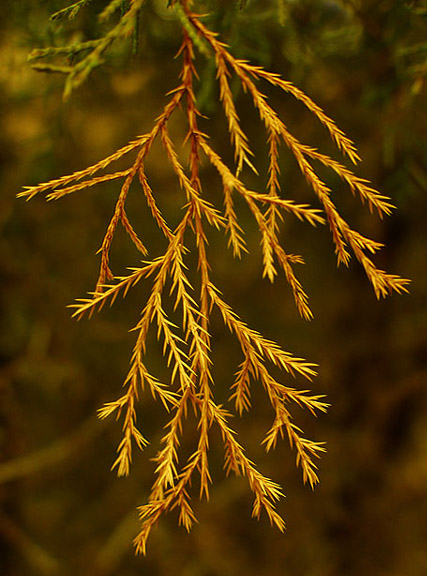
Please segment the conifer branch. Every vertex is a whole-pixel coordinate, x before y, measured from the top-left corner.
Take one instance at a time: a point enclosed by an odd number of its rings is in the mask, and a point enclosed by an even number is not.
[[[349,189],[381,217],[391,214],[392,202],[340,162],[300,142],[269,103],[259,84],[264,82],[297,99],[324,127],[339,151],[354,164],[360,160],[353,143],[307,95],[280,76],[233,56],[225,43],[201,21],[202,16],[191,11],[189,0],[174,0],[182,27],[182,43],[178,53],[182,65],[178,85],[167,94],[168,100],[150,131],[88,168],[23,190],[19,196],[29,199],[43,193],[49,201],[107,182],[120,182],[117,200],[100,248],[100,270],[95,290],[72,305],[77,319],[101,310],[107,302],[112,305],[120,294],[124,296],[141,281],[152,284],[133,331],[136,335],[123,395],[98,410],[100,419],[115,414],[122,422],[122,436],[113,465],[119,476],[130,474],[134,446],[143,451],[148,441],[139,430],[137,405],[147,391],[164,406],[168,419],[156,456],[154,478],[147,502],[139,508],[142,529],[135,540],[136,551],[145,553],[150,532],[164,514],[177,510],[179,523],[189,531],[196,520],[191,501],[197,476],[199,485],[199,497],[208,499],[212,480],[208,460],[212,428],[218,429],[224,446],[224,471],[245,477],[254,498],[252,515],[257,518],[264,512],[272,525],[283,531],[286,524],[275,507],[283,495],[280,486],[260,472],[249,458],[230,423],[232,413],[215,401],[212,353],[215,343],[210,330],[211,314],[218,311],[226,330],[237,340],[241,355],[230,390],[229,403],[238,415],[251,409],[251,387],[261,385],[271,407],[273,421],[263,440],[266,451],[274,449],[278,441],[286,438],[296,455],[296,465],[302,470],[303,481],[313,488],[319,480],[315,463],[325,449],[323,443],[309,440],[294,422],[291,408],[296,404],[315,415],[328,409],[322,395],[289,386],[272,374],[272,366],[288,375],[309,380],[316,376],[316,365],[293,355],[249,326],[226,301],[213,279],[208,242],[211,228],[225,231],[232,256],[240,259],[247,250],[244,227],[234,200],[236,194],[246,204],[258,227],[262,257],[261,275],[273,283],[280,269],[291,289],[299,314],[308,321],[312,316],[307,293],[294,272],[294,265],[304,263],[301,256],[287,253],[280,237],[285,218],[294,217],[313,226],[329,224],[338,263],[348,264],[352,253],[363,267],[377,297],[407,291],[407,280],[378,269],[370,258],[383,246],[352,229],[335,205],[332,189],[315,173],[315,161],[332,170]],[[214,56],[220,99],[235,159],[229,166],[197,124],[201,115],[193,86],[198,81],[194,49]],[[103,39],[69,48],[80,60],[67,71],[66,96],[83,81],[115,40],[124,40],[132,31],[144,0],[133,0],[117,23]],[[177,182],[181,193],[183,214],[177,225],[172,226],[158,205],[158,192],[152,188],[144,165],[156,140],[161,141],[166,165]],[[249,139],[239,119],[238,102],[229,85],[234,77],[247,92],[264,127],[269,160],[264,173],[256,164]],[[151,247],[135,230],[127,205],[132,183],[138,183],[156,226],[167,244],[163,254],[150,260]],[[280,175],[280,149],[283,144],[290,150],[314,195],[318,208],[283,196]],[[124,276],[115,276],[110,267],[110,253],[119,225],[123,226],[131,242],[146,259]],[[169,374],[165,382],[159,381],[146,364],[149,333],[155,332]],[[189,425],[185,418],[191,408],[197,422],[197,442],[185,462],[180,455],[180,441]],[[204,164],[206,160],[219,176],[222,188],[212,201],[206,200]],[[184,142],[175,142],[168,122],[177,110],[183,108],[187,125]],[[252,191],[244,181],[248,170],[267,183]],[[57,13],[54,18],[72,17],[86,2],[81,1]],[[113,0],[102,11],[99,18],[105,22],[120,6]],[[61,48],[33,53],[33,58],[59,56],[67,52]],[[128,168],[116,171],[110,166],[132,152]],[[195,250],[197,267],[188,269],[188,253]],[[188,144],[188,155],[182,153],[181,143]]]

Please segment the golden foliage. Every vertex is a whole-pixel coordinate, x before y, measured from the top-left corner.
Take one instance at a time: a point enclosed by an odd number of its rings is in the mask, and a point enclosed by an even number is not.
[[[37,186],[28,187],[20,195],[29,199],[43,192],[51,201],[103,182],[117,180],[123,183],[100,249],[101,261],[98,282],[94,291],[73,305],[77,319],[101,309],[107,301],[112,304],[120,293],[124,295],[140,281],[151,282],[151,290],[134,331],[136,338],[123,396],[99,409],[100,419],[114,414],[122,420],[123,435],[113,467],[120,477],[129,474],[134,444],[142,450],[147,443],[137,426],[136,406],[141,392],[147,390],[161,402],[170,415],[155,461],[155,476],[148,502],[139,508],[142,529],[135,540],[136,550],[145,553],[148,535],[163,513],[177,509],[180,523],[189,531],[196,518],[191,505],[191,487],[197,474],[200,484],[200,496],[208,498],[211,479],[208,458],[210,432],[213,426],[219,430],[225,450],[225,471],[246,477],[254,497],[253,516],[258,518],[263,510],[272,524],[282,531],[286,525],[274,506],[282,495],[281,487],[262,474],[248,457],[230,424],[231,413],[216,402],[213,391],[210,322],[212,310],[219,311],[225,327],[237,340],[242,356],[231,390],[230,401],[239,415],[251,408],[251,384],[261,383],[273,410],[274,420],[263,441],[266,451],[275,448],[278,439],[287,438],[296,455],[296,464],[301,468],[304,482],[314,487],[318,481],[315,461],[325,449],[322,443],[308,440],[293,421],[290,406],[293,402],[315,414],[328,408],[322,396],[287,386],[272,376],[270,365],[309,380],[316,374],[314,365],[289,353],[248,326],[226,302],[211,276],[211,264],[208,259],[208,228],[224,229],[234,258],[247,251],[244,233],[235,209],[234,196],[239,196],[245,201],[258,226],[263,257],[263,276],[273,282],[279,270],[283,271],[301,316],[309,320],[312,316],[306,292],[294,273],[294,265],[303,262],[301,257],[287,253],[279,241],[279,233],[284,211],[314,226],[327,223],[331,231],[338,263],[347,265],[352,255],[361,263],[378,298],[393,292],[405,292],[408,281],[378,269],[370,258],[382,245],[352,229],[336,208],[330,190],[313,168],[312,161],[317,161],[338,174],[351,191],[381,217],[390,214],[392,207],[389,200],[339,162],[302,143],[291,133],[258,86],[259,82],[267,82],[299,100],[323,125],[341,153],[353,163],[360,161],[354,145],[325,113],[303,92],[277,75],[233,56],[226,45],[202,21],[202,17],[191,11],[189,0],[174,3],[182,21],[181,72],[179,85],[169,93],[169,100],[150,131],[88,168]],[[162,256],[146,261],[123,277],[114,277],[109,264],[110,250],[117,228],[121,224],[140,253],[146,258],[148,249],[131,224],[126,205],[131,184],[138,180],[155,222],[168,244]],[[194,61],[194,46],[211,51],[215,59],[220,98],[234,151],[235,165],[231,168],[214,149],[198,125],[199,112],[193,85],[197,77]],[[260,193],[248,188],[241,177],[247,169],[257,172],[249,141],[240,123],[229,81],[233,74],[249,96],[265,128],[269,158],[267,190]],[[165,156],[185,196],[184,211],[179,223],[173,230],[162,213],[148,179],[144,163],[156,139],[161,141]],[[282,142],[291,150],[321,209],[281,197],[279,147]],[[148,369],[145,362],[147,335],[154,328],[171,372],[170,382],[160,382]],[[183,163],[170,134],[169,119],[180,108],[184,108],[188,129],[189,158]],[[201,166],[206,161],[215,169],[222,183],[222,206],[214,206],[203,197]],[[189,408],[197,418],[198,445],[185,463],[180,461],[179,446]],[[194,237],[197,254],[198,294],[190,281],[185,261],[189,248],[188,236]],[[112,164],[132,151],[136,151],[136,159],[125,171],[107,171]],[[180,325],[174,324],[168,315],[166,304],[171,298],[180,318]],[[129,12],[137,5],[131,1]]]

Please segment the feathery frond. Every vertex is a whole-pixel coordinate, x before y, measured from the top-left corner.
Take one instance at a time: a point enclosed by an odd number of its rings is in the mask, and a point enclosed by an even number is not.
[[[192,11],[190,0],[170,2],[179,10],[182,32],[180,80],[150,131],[88,168],[26,189],[19,195],[28,199],[42,193],[51,201],[105,182],[121,182],[117,200],[100,249],[100,270],[95,290],[72,305],[76,318],[101,310],[107,302],[112,305],[120,294],[124,296],[140,282],[151,283],[151,289],[133,331],[137,334],[123,396],[99,409],[100,419],[114,414],[122,420],[123,435],[113,467],[120,476],[129,474],[135,446],[142,450],[148,442],[138,428],[137,404],[141,393],[148,391],[162,403],[169,417],[155,460],[155,476],[147,503],[140,507],[141,530],[135,541],[136,551],[145,553],[149,534],[163,514],[177,509],[180,524],[189,531],[196,520],[191,504],[193,477],[199,476],[200,497],[209,498],[211,479],[208,457],[212,427],[219,430],[225,450],[224,472],[244,476],[254,496],[252,515],[257,518],[264,512],[272,525],[283,531],[286,525],[275,508],[283,492],[275,482],[262,474],[247,455],[230,423],[231,413],[216,402],[213,387],[210,318],[214,309],[218,311],[226,329],[238,342],[241,356],[230,392],[230,404],[238,415],[251,409],[251,387],[261,385],[272,408],[273,422],[263,442],[267,451],[275,448],[279,440],[287,438],[303,478],[313,489],[319,480],[315,462],[325,450],[323,443],[307,439],[293,420],[291,406],[296,404],[314,414],[326,411],[328,404],[318,395],[286,385],[272,376],[272,365],[290,376],[313,380],[317,366],[291,354],[247,325],[224,299],[211,274],[208,245],[210,227],[225,231],[233,257],[240,257],[248,250],[234,197],[238,196],[247,206],[258,228],[263,259],[262,276],[273,282],[282,270],[302,318],[312,318],[307,293],[295,274],[294,265],[303,263],[303,257],[286,253],[279,237],[284,218],[294,217],[313,226],[328,224],[339,263],[348,264],[352,255],[360,262],[378,298],[407,291],[408,281],[377,268],[371,258],[382,246],[352,229],[336,208],[331,188],[316,173],[313,163],[318,162],[338,175],[354,194],[381,217],[391,214],[392,202],[341,163],[299,141],[267,100],[260,83],[267,83],[299,100],[324,127],[340,153],[354,164],[360,160],[354,144],[306,94],[277,74],[234,57],[225,43],[202,22],[202,16]],[[168,245],[161,257],[143,260],[140,267],[129,269],[129,275],[116,277],[110,268],[110,250],[120,223],[133,244],[146,259],[151,249],[133,228],[126,205],[132,182],[138,182],[152,217]],[[234,154],[234,165],[228,165],[198,126],[199,111],[193,88],[196,81],[195,49],[214,56],[220,99]],[[269,158],[266,188],[250,190],[243,179],[248,169],[257,175],[259,169],[240,121],[237,102],[229,85],[233,77],[249,96],[264,127]],[[161,210],[144,166],[155,140],[161,141],[166,161],[182,192],[183,217],[173,228]],[[67,73],[66,96],[88,76],[112,42],[131,33],[142,0],[132,0],[125,15],[103,40],[80,47],[85,54]],[[316,207],[284,197],[280,185],[280,145],[289,148],[314,195]],[[149,332],[155,332],[171,375],[169,382],[161,382],[148,371],[145,360]],[[178,108],[185,110],[189,156],[185,159],[171,136],[169,121]],[[187,410],[191,409],[196,416],[198,440],[195,450],[184,463],[180,458],[180,438],[185,432]],[[218,175],[223,188],[214,204],[206,200],[203,166],[206,160]],[[192,244],[187,237],[194,238],[198,270],[187,272],[186,258]],[[136,156],[126,169],[116,171],[110,166],[133,151]],[[55,17],[72,17],[84,5],[83,0],[57,13]],[[109,2],[100,17],[106,21],[118,7],[118,1]],[[39,51],[32,58],[50,56]],[[173,321],[168,312],[172,301]]]

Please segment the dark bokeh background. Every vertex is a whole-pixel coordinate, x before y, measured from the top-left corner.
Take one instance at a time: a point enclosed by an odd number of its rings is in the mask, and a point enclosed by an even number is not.
[[[114,204],[116,186],[92,189],[47,205],[41,197],[27,204],[14,196],[24,187],[85,167],[150,128],[166,101],[164,94],[176,86],[180,63],[171,59],[179,43],[179,28],[161,2],[149,2],[142,15],[138,52],[124,62],[120,53],[65,105],[62,101],[63,78],[33,72],[26,61],[29,50],[59,40],[47,16],[64,3],[32,1],[2,2],[0,53],[0,575],[130,575],[236,576],[241,574],[283,576],[424,576],[427,572],[427,457],[426,390],[427,358],[426,191],[426,4],[397,0],[248,2],[247,10],[235,13],[228,2],[213,3],[212,28],[222,30],[234,53],[281,73],[313,97],[356,143],[364,161],[358,172],[391,198],[398,209],[386,222],[373,218],[338,181],[330,180],[338,207],[361,231],[387,244],[377,260],[378,266],[412,279],[411,293],[378,302],[357,264],[337,271],[329,233],[287,220],[282,238],[289,251],[303,254],[307,263],[299,272],[316,316],[310,324],[298,318],[283,278],[272,286],[260,279],[260,258],[253,224],[244,211],[242,215],[254,253],[235,264],[217,236],[212,237],[211,256],[217,279],[228,300],[251,325],[289,350],[321,365],[312,391],[328,394],[329,413],[316,419],[296,412],[296,419],[311,438],[327,441],[328,451],[319,464],[321,483],[314,493],[304,486],[286,442],[267,456],[259,444],[272,419],[263,394],[255,394],[254,411],[235,423],[251,458],[283,487],[288,498],[278,505],[289,526],[284,535],[250,518],[251,496],[244,480],[222,477],[222,450],[212,443],[212,463],[215,479],[210,502],[194,505],[200,522],[188,536],[172,514],[164,518],[150,539],[148,558],[134,558],[131,541],[139,526],[135,509],[147,496],[164,415],[148,398],[143,400],[142,428],[153,444],[136,458],[131,478],[119,479],[109,471],[120,436],[119,423],[99,423],[94,414],[104,401],[116,398],[127,369],[134,336],[127,330],[136,323],[144,298],[144,287],[89,321],[74,322],[66,306],[92,289],[97,276],[99,246]],[[302,107],[272,89],[268,98],[302,142],[333,152],[325,133]],[[216,147],[228,155],[226,126],[219,108],[212,67],[200,59],[201,86],[198,98],[210,120],[203,125]],[[222,398],[239,361],[219,325],[214,325],[217,393]],[[150,160],[153,189],[174,212],[179,192],[158,147]],[[285,195],[305,201],[310,195],[292,160],[284,152],[282,182]],[[241,95],[239,111],[261,162],[266,153],[248,99]],[[113,250],[113,270],[119,274],[139,260],[122,235]],[[137,229],[151,231],[136,189],[131,204]],[[92,15],[103,2],[92,2],[90,11],[70,26],[82,26],[89,38],[95,33]],[[162,360],[153,347],[151,362],[161,373]],[[208,185],[207,192],[214,200],[216,188]]]

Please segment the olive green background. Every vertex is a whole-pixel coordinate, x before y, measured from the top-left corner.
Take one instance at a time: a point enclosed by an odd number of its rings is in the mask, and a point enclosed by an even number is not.
[[[235,10],[232,2],[193,3],[212,12],[208,25],[221,32],[235,54],[283,75],[309,94],[357,144],[363,162],[356,172],[393,200],[398,210],[384,222],[372,216],[337,179],[325,174],[339,209],[359,231],[387,244],[375,261],[382,268],[412,279],[410,294],[378,302],[357,263],[337,270],[329,231],[285,219],[282,239],[287,250],[303,255],[307,264],[298,270],[316,316],[310,324],[298,318],[286,280],[279,276],[273,286],[263,279],[256,227],[243,206],[241,215],[251,252],[236,263],[218,232],[209,238],[212,272],[227,300],[250,325],[295,354],[319,364],[319,377],[310,384],[314,394],[326,394],[332,408],[316,419],[297,410],[294,418],[311,439],[327,441],[328,453],[318,462],[321,482],[314,492],[304,485],[286,441],[267,456],[260,444],[273,416],[261,391],[255,390],[252,412],[233,420],[248,454],[263,471],[283,486],[287,498],[277,505],[288,525],[285,534],[251,518],[251,494],[244,479],[224,478],[219,437],[212,433],[211,459],[214,482],[210,502],[194,503],[199,522],[188,535],[171,512],[150,537],[147,557],[134,557],[131,542],[138,529],[136,507],[147,499],[165,414],[149,397],[141,399],[141,429],[151,442],[145,453],[135,455],[132,476],[119,480],[110,469],[120,437],[120,423],[96,420],[96,408],[120,394],[135,336],[127,331],[136,324],[148,287],[142,286],[93,318],[75,322],[66,306],[93,289],[99,263],[97,253],[119,189],[115,184],[89,189],[51,204],[38,197],[28,204],[15,198],[22,187],[55,178],[93,163],[149,129],[167,101],[166,93],[177,85],[180,61],[172,59],[180,42],[179,25],[163,2],[148,2],[141,15],[140,33],[130,50],[116,46],[109,60],[67,104],[62,101],[63,78],[34,72],[27,62],[28,52],[81,31],[89,39],[98,32],[94,16],[105,3],[95,0],[75,21],[56,30],[48,16],[66,3],[24,0],[2,3],[0,18],[0,553],[0,576],[57,575],[312,576],[423,576],[427,571],[427,426],[426,422],[427,328],[427,239],[426,4],[397,0],[248,2],[244,11]],[[198,101],[207,119],[200,121],[216,149],[231,160],[226,123],[218,103],[213,64],[199,57]],[[317,121],[290,97],[264,86],[270,100],[297,138],[339,158]],[[223,403],[241,356],[217,318],[213,319],[215,395]],[[148,166],[152,188],[173,223],[178,218],[183,199],[159,145],[153,149]],[[261,126],[248,98],[233,83],[242,122],[261,166],[267,155]],[[282,150],[282,194],[301,202],[310,201],[311,193],[286,150]],[[161,253],[139,190],[135,185],[129,202],[131,219],[155,256]],[[120,232],[112,254],[113,271],[120,275],[140,259]],[[148,361],[160,378],[166,371],[154,335]],[[207,174],[206,197],[220,205],[219,184]],[[173,126],[178,141],[185,130],[182,115]],[[191,416],[183,450],[192,444]],[[284,376],[286,383],[305,388],[307,383]],[[248,181],[262,192],[262,181]]]

